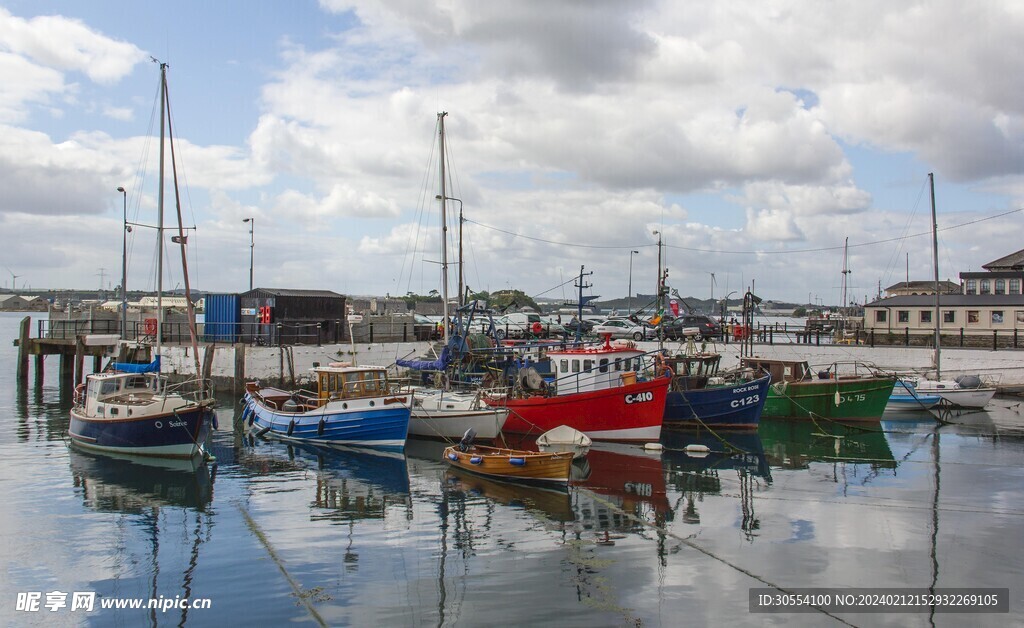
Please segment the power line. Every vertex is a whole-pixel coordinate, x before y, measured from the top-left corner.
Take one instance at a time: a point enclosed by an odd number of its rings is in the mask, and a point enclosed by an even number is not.
[[[657,243],[650,243],[627,245],[596,245],[556,241],[517,233],[479,222],[465,217],[465,222],[474,224],[480,227],[515,237],[537,242],[565,247],[589,249],[609,249],[622,250],[657,246]],[[780,255],[834,251],[843,249],[845,245],[813,248],[784,250],[780,251],[760,250],[751,251],[711,249],[664,244],[665,248],[702,253],[748,255]],[[937,229],[941,232],[953,230],[1024,211],[1023,207],[991,216],[965,222]],[[931,230],[924,232],[868,242],[848,244],[849,248],[865,247],[885,244],[910,238],[931,235]]]

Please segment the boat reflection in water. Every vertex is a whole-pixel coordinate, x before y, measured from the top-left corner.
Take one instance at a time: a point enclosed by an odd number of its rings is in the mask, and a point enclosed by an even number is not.
[[[755,510],[754,497],[761,484],[768,485],[772,483],[771,472],[761,439],[758,432],[718,432],[717,435],[706,430],[672,430],[664,433],[662,439],[665,449],[663,456],[668,477],[669,488],[680,493],[685,503],[681,508],[680,516],[683,523],[693,525],[701,523],[698,505],[708,495],[719,495],[726,493],[738,491],[740,498],[740,528],[748,540],[753,540],[761,526]]]
[[[160,458],[86,452],[70,447],[69,458],[74,487],[81,489],[86,506],[101,512],[117,512],[129,514],[141,514],[155,507],[170,506],[205,511],[212,500],[215,471],[198,457],[187,459]]]
[[[408,471],[404,454],[382,450],[353,448],[340,446],[324,447],[302,443],[286,443],[255,439],[252,447],[238,463],[254,470],[262,469],[273,472],[302,471],[313,472],[315,484],[314,494],[310,507],[312,520],[345,523],[358,519],[383,519],[388,509],[393,506],[410,507],[410,488]]]
[[[774,419],[763,419],[758,432],[763,441],[766,454],[771,464],[788,469],[807,469],[812,462],[843,462],[868,465],[874,474],[883,469],[895,469],[897,465],[883,429],[881,421],[867,422],[846,425],[831,421],[818,424],[812,422]]]
[[[78,541],[92,549],[113,542],[117,559],[112,562],[113,578],[93,581],[97,597],[117,597],[133,587],[148,590],[149,599],[188,599],[201,594],[193,589],[193,583],[199,564],[201,546],[210,539],[213,517],[210,509],[216,467],[207,465],[201,458],[183,459],[141,457],[119,454],[84,452],[71,445],[68,450],[73,486],[81,493],[85,506],[100,513],[108,513],[134,521],[137,525],[126,526],[105,520],[94,523],[85,522],[78,532]],[[183,627],[188,621],[190,609],[186,606],[173,608],[174,618],[155,608],[118,611],[118,624],[131,625],[174,623]],[[137,566],[147,564],[152,573],[143,580]],[[187,557],[181,553],[180,539],[189,539]],[[161,551],[161,537],[168,535],[174,540],[163,545],[172,549]]]
[[[593,444],[586,458],[574,465],[578,473],[573,482],[573,508],[578,521],[584,530],[607,534],[613,532],[640,532],[650,525],[662,527],[672,519],[672,511],[666,492],[665,474],[660,451],[648,452],[638,445],[602,442]]]
[[[468,498],[483,497],[507,507],[522,509],[556,523],[570,522],[574,520],[569,493],[564,486],[555,486],[547,487],[500,481],[460,470],[448,469],[444,477],[444,490],[449,500],[464,500]]]

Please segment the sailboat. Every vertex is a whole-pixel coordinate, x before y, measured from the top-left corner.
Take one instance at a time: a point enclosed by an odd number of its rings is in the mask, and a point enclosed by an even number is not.
[[[91,374],[76,392],[75,404],[70,413],[69,436],[75,445],[88,449],[112,453],[178,458],[190,458],[205,454],[205,444],[215,420],[213,390],[201,374],[195,322],[187,270],[184,233],[175,177],[175,194],[178,217],[178,235],[173,239],[180,244],[192,351],[195,362],[196,379],[174,385],[160,372],[163,311],[162,302],[165,135],[170,134],[166,71],[167,65],[161,62],[161,121],[158,214],[158,331],[155,335],[154,360],[149,364],[115,363],[113,371]],[[175,168],[172,136],[171,165]]]
[[[955,406],[979,409],[984,408],[997,392],[995,386],[985,386],[978,376],[961,376],[953,380],[943,380],[941,376],[941,338],[940,285],[938,267],[938,251],[934,180],[933,173],[929,173],[932,219],[934,281],[935,285],[935,312],[934,357],[935,381],[922,378],[911,381],[918,395],[933,395],[941,397],[945,402]]]
[[[452,378],[447,376],[441,386],[416,386],[411,388],[412,408],[409,429],[409,436],[458,440],[471,428],[478,439],[492,441],[497,438],[508,415],[507,408],[484,404],[478,390],[452,388]],[[446,191],[445,161],[446,157],[444,122],[447,112],[439,112],[438,119],[439,164],[439,194],[441,226],[441,284],[443,321],[449,322],[446,202],[449,198]],[[444,346],[437,361],[396,359],[396,366],[446,373],[453,361],[468,351],[462,325],[455,327],[445,323],[443,335]]]

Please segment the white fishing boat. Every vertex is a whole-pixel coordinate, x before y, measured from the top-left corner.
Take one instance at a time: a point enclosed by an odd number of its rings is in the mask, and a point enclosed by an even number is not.
[[[469,429],[474,429],[477,439],[492,441],[497,438],[508,415],[507,408],[489,406],[481,401],[479,392],[448,390],[440,388],[417,387],[412,389],[412,414],[409,426],[409,435],[416,437],[451,439],[459,438]]]
[[[591,440],[586,434],[566,425],[561,425],[542,434],[537,440],[538,450],[546,452],[571,452],[575,460],[586,456],[592,444]]]
[[[408,436],[457,440],[471,429],[477,439],[495,441],[508,415],[507,408],[487,404],[482,401],[479,389],[461,388],[451,383],[457,379],[452,371],[468,349],[464,339],[466,332],[459,319],[458,326],[442,325],[444,346],[435,360],[411,359],[396,359],[396,365],[421,372],[439,374],[439,386],[414,386],[406,391],[411,393],[411,415]],[[445,168],[446,161],[444,120],[447,112],[438,113],[437,123],[439,154],[439,189],[436,198],[440,204],[442,321],[452,321],[448,308],[448,247],[445,238],[447,220],[446,216],[448,196]],[[462,265],[460,261],[460,286]]]
[[[953,380],[918,380],[914,386],[919,395],[935,395],[952,405],[964,408],[982,409],[986,406],[996,393],[996,386],[985,386],[978,376],[961,376]]]

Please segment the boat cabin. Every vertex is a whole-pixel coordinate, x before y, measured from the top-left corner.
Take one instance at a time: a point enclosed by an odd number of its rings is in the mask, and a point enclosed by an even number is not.
[[[153,402],[154,396],[159,395],[165,382],[164,378],[151,373],[100,373],[88,376],[83,388],[79,389],[87,416],[111,418],[126,418],[132,415],[132,408]]]
[[[358,399],[371,399],[387,395],[390,391],[390,385],[385,368],[376,366],[352,366],[345,363],[333,363],[327,366],[316,366],[311,369],[316,379],[316,389],[291,391],[270,387],[262,387],[256,382],[247,382],[246,391],[262,400],[270,408],[289,412],[308,411],[317,409],[333,401],[345,402]],[[371,400],[368,405],[373,406],[375,402]]]
[[[697,390],[705,388],[710,378],[717,376],[721,359],[721,354],[715,353],[700,353],[688,355],[680,355],[665,358],[665,364],[672,368],[674,375],[672,385],[672,390],[682,391],[689,390]]]
[[[317,396],[321,405],[327,401],[353,399],[383,396],[389,392],[389,383],[385,367],[367,366],[354,366],[333,364],[325,367],[316,367],[312,369],[317,379]]]
[[[741,358],[741,367],[753,369],[755,374],[770,373],[772,383],[783,382],[793,382],[814,379],[807,361],[797,360],[791,360],[769,359],[757,357]]]
[[[552,372],[555,378],[556,395],[562,395],[606,389],[636,382],[637,374],[643,368],[641,356],[645,353],[637,349],[634,343],[621,341],[596,347],[548,350],[547,354],[551,361]]]

